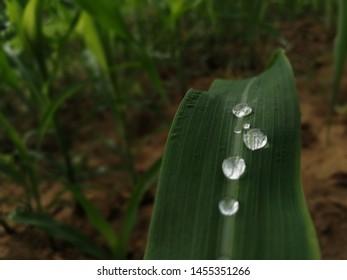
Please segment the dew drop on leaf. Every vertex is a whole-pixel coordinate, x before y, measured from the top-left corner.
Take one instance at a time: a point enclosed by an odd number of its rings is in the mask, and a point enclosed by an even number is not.
[[[245,123],[243,126],[243,128],[247,130],[248,129],[250,128],[250,123]]]
[[[222,169],[224,174],[227,178],[231,180],[235,180],[239,179],[241,175],[245,172],[246,167],[244,159],[238,156],[233,156],[228,158],[227,158],[223,161],[222,165]]]
[[[239,134],[241,133],[241,129],[239,128],[235,128],[234,131],[234,133]]]
[[[252,108],[246,103],[239,103],[234,107],[232,111],[235,116],[239,118],[245,117],[246,116],[252,113]]]
[[[239,126],[237,125],[234,130],[234,133],[239,134],[242,132],[242,126]]]
[[[243,136],[243,140],[246,146],[251,150],[255,150],[263,148],[267,143],[267,136],[259,129],[249,129]]]
[[[239,202],[229,197],[226,197],[220,201],[218,205],[219,207],[219,209],[222,215],[227,216],[231,216],[235,214],[238,211],[239,207]]]

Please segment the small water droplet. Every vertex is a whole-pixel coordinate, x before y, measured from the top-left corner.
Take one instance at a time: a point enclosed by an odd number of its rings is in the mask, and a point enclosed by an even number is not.
[[[234,130],[234,133],[239,134],[240,134],[242,130],[238,127],[237,126]]]
[[[242,126],[240,123],[238,126],[237,124],[234,130],[234,133],[239,134],[242,132]]]
[[[246,166],[245,163],[244,159],[238,156],[233,156],[224,160],[222,164],[222,169],[225,176],[231,180],[236,180],[240,178],[240,177],[245,171]]]
[[[246,146],[251,150],[255,150],[263,148],[267,143],[267,136],[259,129],[249,129],[243,136],[243,140]]]
[[[227,216],[231,216],[235,214],[238,211],[239,207],[239,202],[229,197],[226,197],[220,201],[218,205],[219,207],[219,209],[222,215]]]
[[[250,127],[250,123],[245,123],[243,126],[244,129],[249,129]]]
[[[246,116],[252,113],[252,108],[246,103],[239,103],[234,107],[232,111],[235,116],[239,118],[245,117]]]

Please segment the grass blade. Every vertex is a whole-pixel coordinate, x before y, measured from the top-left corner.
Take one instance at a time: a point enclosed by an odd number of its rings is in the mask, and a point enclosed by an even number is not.
[[[14,213],[10,218],[17,223],[29,225],[37,227],[47,232],[51,236],[68,242],[79,248],[82,251],[98,259],[108,259],[109,257],[107,254],[94,244],[92,240],[91,240],[81,232],[75,228],[67,224],[53,220],[53,219],[46,215],[38,213]]]
[[[122,242],[120,242],[121,247],[119,251],[121,252],[124,257],[125,251],[127,247],[129,239],[135,224],[139,205],[144,194],[153,183],[157,180],[161,164],[161,158],[155,162],[146,172],[135,186],[134,190],[132,192],[125,211],[124,218],[124,223],[120,235]]]
[[[104,73],[109,74],[109,67],[108,58],[103,44],[96,26],[91,16],[87,12],[83,12],[80,17],[77,29],[80,35],[83,36],[87,46],[91,49],[102,69]]]
[[[48,105],[43,114],[43,116],[38,129],[38,145],[41,146],[43,140],[49,126],[53,119],[56,112],[65,101],[76,93],[77,93],[81,86],[81,83],[70,87],[61,94],[53,101]]]
[[[14,70],[11,66],[4,51],[0,47],[0,80],[4,83],[5,83],[16,90],[19,86],[19,79],[18,79]]]
[[[251,79],[236,81],[216,80],[208,92],[190,90],[184,99],[175,117],[168,140],[163,160],[150,232],[145,258],[150,259],[310,259],[319,258],[318,244],[305,202],[300,179],[300,116],[293,74],[289,63],[283,51],[278,51],[268,69],[258,76]],[[243,143],[241,134],[234,133],[234,128],[247,121],[252,127],[261,129],[268,137],[269,147],[251,152]],[[239,180],[231,181],[224,176],[221,167],[223,160],[230,156],[240,156],[246,161],[246,172]],[[226,195],[239,200],[239,210],[234,216],[222,216],[217,205]],[[247,102],[253,109],[253,114],[242,119],[236,118],[230,110],[240,102]]]
[[[24,162],[27,162],[29,158],[28,156],[28,152],[24,143],[21,137],[16,130],[8,121],[6,117],[0,112],[0,124],[2,127],[5,133],[9,138],[19,152],[20,156]]]
[[[5,0],[7,16],[17,33],[18,34],[20,43],[23,45],[25,44],[24,41],[22,26],[22,16],[23,12],[21,6],[17,0]]]
[[[145,51],[144,51],[140,48],[137,49],[139,57],[144,69],[147,73],[148,76],[155,87],[159,92],[163,101],[168,103],[168,98],[165,92],[161,79],[157,70],[154,64],[150,59]]]
[[[42,30],[42,22],[43,16],[42,18],[43,4],[43,0],[30,0],[27,4],[23,12],[22,27],[24,34],[26,41],[27,39],[28,46],[30,50],[35,56],[42,75],[44,77],[48,76],[47,75],[46,63],[44,55],[45,51],[43,44],[44,40]]]
[[[38,185],[36,171],[30,159],[29,152],[26,146],[21,137],[17,131],[0,111],[0,124],[4,130],[5,134],[11,141],[17,150],[21,159],[22,163],[22,168],[21,172],[27,176],[29,181],[28,184],[24,184],[23,186],[27,191],[26,196],[27,194],[27,203],[31,204],[29,203],[32,196],[35,200],[37,209],[40,210],[41,208],[40,196],[38,190]]]
[[[83,208],[91,225],[100,232],[107,242],[114,256],[119,257],[117,250],[119,247],[119,242],[118,237],[111,225],[100,212],[84,195],[79,189],[79,187],[65,184],[69,191],[71,191],[74,196]]]
[[[159,74],[154,64],[147,54],[143,45],[136,40],[124,20],[117,4],[109,0],[99,2],[95,2],[87,0],[78,0],[77,2],[84,11],[89,14],[89,19],[85,18],[84,20],[85,27],[89,27],[88,33],[85,34],[85,39],[88,45],[96,56],[103,69],[107,66],[109,68],[107,62],[101,40],[95,29],[94,23],[92,21],[98,22],[107,30],[114,31],[119,36],[133,46],[143,67],[153,84],[160,93],[163,100],[167,102],[167,98],[164,92],[164,88],[161,81]]]
[[[79,0],[75,1],[80,5],[80,7],[94,18],[98,19],[99,22],[107,29],[113,30],[121,37],[131,42],[135,41],[125,22],[119,10],[119,8],[115,2],[110,0],[99,1],[99,2],[87,0]]]
[[[341,80],[343,75],[347,52],[347,2],[344,0],[338,0],[338,16],[337,33],[334,44],[334,60],[333,65],[334,63],[333,74],[333,90],[331,108],[331,114],[332,114],[337,103],[338,98],[340,89]]]

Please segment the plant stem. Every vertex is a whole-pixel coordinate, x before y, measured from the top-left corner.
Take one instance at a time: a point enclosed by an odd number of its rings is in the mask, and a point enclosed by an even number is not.
[[[76,178],[71,158],[70,151],[70,146],[67,142],[66,138],[64,136],[62,128],[60,123],[57,117],[55,117],[54,120],[54,125],[57,143],[62,154],[64,159],[65,165],[66,179],[67,177],[68,182],[73,184],[76,183]]]

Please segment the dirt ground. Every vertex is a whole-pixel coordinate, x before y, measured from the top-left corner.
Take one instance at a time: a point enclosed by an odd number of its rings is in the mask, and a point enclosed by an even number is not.
[[[347,259],[347,141],[347,114],[335,114],[332,120],[329,141],[327,137],[327,124],[329,112],[332,65],[332,51],[333,36],[325,30],[321,22],[313,20],[303,20],[297,23],[282,24],[279,28],[290,45],[288,55],[295,72],[300,101],[302,128],[302,180],[307,202],[318,236],[323,259]],[[40,230],[22,226],[15,226],[13,233],[0,226],[0,259],[84,259],[88,258],[66,243],[51,239]],[[117,189],[117,184],[124,184],[125,179],[121,172],[112,176],[106,176],[94,180],[98,187],[87,192],[88,197],[92,199],[108,220],[113,221],[116,229],[119,227],[125,202],[131,193],[128,189]],[[128,258],[139,259],[143,257],[154,198],[156,189],[152,188],[146,194],[141,204],[137,224],[132,238]],[[162,155],[169,127],[162,127],[149,137],[136,156],[136,168],[143,171]],[[74,212],[74,206],[69,195],[65,194],[60,198],[64,205],[58,209],[53,209],[56,219],[65,221],[74,225],[90,235],[96,242],[101,241],[88,224],[85,218]],[[215,78],[227,78],[244,77],[242,70],[233,72],[224,65],[217,65],[208,73],[189,79],[187,88],[207,89]],[[96,156],[88,162],[89,168],[96,168],[106,162],[117,161],[100,148],[100,142],[84,148],[82,143],[80,149],[91,149]],[[46,206],[60,189],[58,184],[43,186],[43,200]],[[111,121],[106,117],[100,117],[98,129],[114,137]],[[153,115],[147,112],[141,112],[135,119],[135,126],[141,127],[141,120],[157,125]],[[168,119],[172,118],[182,97],[173,91],[170,95],[174,101],[167,111]],[[342,96],[340,104],[347,103],[347,76],[342,82]],[[1,201],[0,212],[5,215],[11,208],[11,202]],[[5,181],[3,190],[9,197],[13,194],[11,183]],[[233,47],[225,47],[224,56],[233,52]],[[257,50],[262,54],[261,43]],[[18,196],[18,190],[12,196]],[[96,128],[91,124],[90,130]]]
[[[289,55],[296,75],[299,94],[301,112],[302,144],[301,164],[303,185],[308,205],[317,233],[323,259],[347,259],[347,237],[345,233],[347,228],[347,114],[334,114],[331,124],[330,132],[328,137],[328,119],[331,100],[330,100],[332,68],[332,60],[331,51],[333,40],[331,36],[325,34],[324,27],[314,22],[304,21],[295,28],[289,31],[295,34],[288,34],[288,38],[292,38],[293,49]],[[342,82],[340,104],[346,104],[347,98],[347,81],[346,76]],[[284,33],[289,32],[284,29]]]

